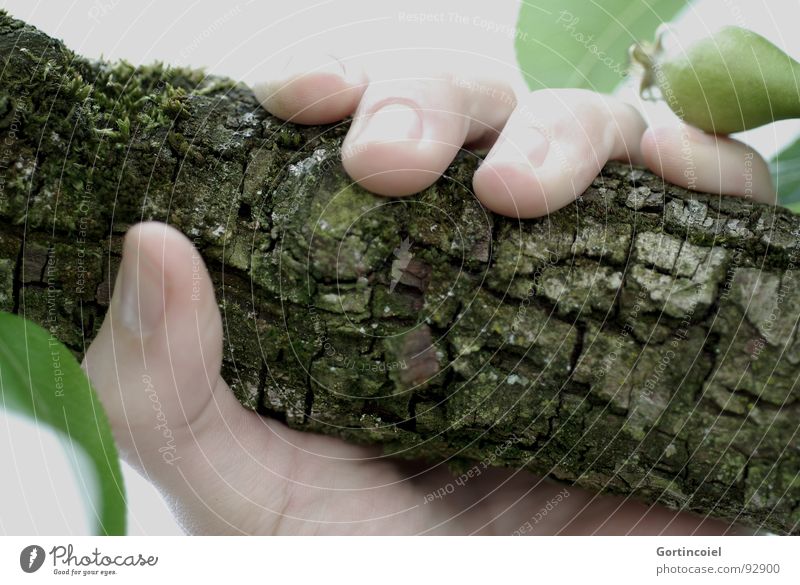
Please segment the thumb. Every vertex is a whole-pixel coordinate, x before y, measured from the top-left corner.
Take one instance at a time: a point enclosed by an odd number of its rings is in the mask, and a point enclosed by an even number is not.
[[[219,385],[222,348],[222,326],[213,288],[201,258],[188,239],[168,225],[152,222],[136,225],[127,233],[123,248],[123,256],[108,314],[95,340],[87,351],[83,365],[98,392],[107,412],[122,455],[133,466],[157,479],[166,466],[173,466],[181,457],[181,449],[196,441],[191,429],[209,410],[219,416],[222,408],[230,408],[231,397],[214,391]]]
[[[185,529],[195,532],[217,533],[242,530],[234,527],[256,517],[251,508],[240,504],[245,500],[233,480],[251,459],[238,441],[245,440],[257,452],[265,443],[265,431],[256,414],[243,408],[220,376],[222,352],[222,324],[212,283],[201,257],[190,241],[176,230],[164,224],[150,222],[134,226],[125,237],[122,260],[107,316],[96,338],[86,353],[83,365],[105,407],[122,457],[162,492]],[[256,510],[276,508],[281,494],[270,493]],[[250,478],[264,475],[260,462],[247,470]]]
[[[165,224],[145,223],[133,227],[125,238],[122,261],[108,313],[97,337],[88,350],[83,364],[105,407],[123,458],[161,490],[185,530],[196,533],[251,533],[313,530],[321,526],[307,520],[342,522],[343,516],[351,527],[366,521],[353,511],[354,493],[397,493],[398,477],[385,466],[363,465],[375,455],[367,449],[346,445],[336,439],[298,432],[242,408],[220,375],[222,348],[222,324],[211,281],[200,256],[187,238]],[[399,504],[401,510],[418,508],[407,498]],[[395,512],[379,517],[391,521]],[[394,504],[401,500],[385,497]]]

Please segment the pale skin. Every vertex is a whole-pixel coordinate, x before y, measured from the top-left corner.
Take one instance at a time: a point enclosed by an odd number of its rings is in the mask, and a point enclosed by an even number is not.
[[[455,479],[445,465],[404,464],[381,456],[379,450],[347,444],[335,438],[299,432],[242,408],[221,376],[222,322],[211,283],[202,261],[199,300],[191,301],[197,254],[186,237],[162,224],[146,223],[133,227],[126,236],[122,263],[108,314],[83,363],[107,410],[123,458],[160,489],[185,531],[198,534],[509,534],[518,531],[534,534],[723,534],[738,530],[723,522],[568,487],[569,494],[543,516],[542,509],[565,488],[539,479],[525,470],[487,470],[442,498],[426,503],[427,496]],[[382,80],[330,58],[318,66],[286,72],[283,78],[254,88],[264,107],[275,116],[301,124],[320,124],[355,118],[342,151],[346,171],[366,188],[389,197],[410,195],[435,182],[462,147],[491,148],[472,180],[476,196],[492,211],[514,217],[539,217],[567,205],[586,188],[607,161],[614,159],[646,166],[670,182],[700,190],[774,203],[775,194],[765,162],[757,153],[751,160],[752,177],[744,177],[744,160],[754,151],[738,141],[676,126],[648,128],[636,108],[615,98],[581,90],[549,90],[516,96],[504,82],[432,75]],[[158,396],[164,418],[158,419],[143,379],[148,379]],[[164,452],[166,427],[174,449]],[[684,155],[688,143],[693,163]]]

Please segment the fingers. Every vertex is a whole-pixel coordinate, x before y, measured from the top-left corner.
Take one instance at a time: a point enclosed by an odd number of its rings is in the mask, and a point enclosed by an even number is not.
[[[521,218],[542,216],[569,204],[588,187],[607,161],[612,159],[644,164],[670,182],[695,190],[750,197],[759,202],[774,203],[776,195],[766,161],[749,147],[733,139],[709,135],[688,126],[645,129],[644,120],[633,107],[617,99],[583,90],[546,90],[530,93],[516,110],[514,93],[507,85],[446,75],[367,82],[363,70],[327,55],[313,60],[292,59],[280,81],[260,85],[253,89],[268,111],[282,118],[305,124],[330,123],[354,114],[354,120],[343,146],[343,165],[352,178],[371,191],[392,197],[415,193],[435,183],[464,144],[491,145],[502,127],[502,134],[475,175],[473,184],[476,195],[487,207],[500,214]]]
[[[465,143],[490,142],[504,124],[516,102],[513,91],[506,85],[498,82],[477,82],[447,76],[412,79],[395,79],[371,84],[365,92],[343,146],[343,164],[349,175],[370,191],[386,196],[401,196],[419,192],[434,183],[443,173]]]
[[[302,124],[326,124],[341,120],[354,112],[366,88],[366,77],[362,70],[355,64],[342,61],[330,55],[321,55],[316,57],[300,56],[291,58],[279,79],[253,86],[254,94],[266,110],[281,119]]]
[[[755,201],[771,204],[776,202],[776,193],[767,164],[762,157],[751,148],[735,139],[705,133],[687,125],[649,128],[642,137],[641,149],[645,163],[651,170],[670,182],[693,190],[752,198]]]
[[[257,414],[244,410],[220,376],[222,341],[221,321],[211,281],[198,252],[183,235],[162,223],[143,223],[132,228],[125,237],[123,257],[108,313],[97,337],[88,350],[83,364],[106,409],[122,457],[162,491],[185,529],[213,533],[232,532],[244,519],[236,514],[239,509],[252,513],[245,496],[230,486],[236,483],[234,475],[247,467],[236,463],[248,458],[237,441],[266,444]],[[272,492],[262,505],[277,507],[282,496]]]
[[[269,112],[283,119],[304,124],[332,123],[354,114],[354,119],[343,146],[343,164],[349,175],[367,189],[382,195],[399,196],[415,193],[429,186],[438,179],[465,143],[490,145],[508,118],[516,103],[514,91],[505,83],[481,81],[453,75],[407,76],[373,81],[367,85],[366,75],[356,66],[326,56],[312,60],[293,59],[280,80],[254,86],[255,95]]]
[[[160,223],[143,223],[131,229],[125,239],[122,260],[108,314],[97,336],[84,357],[84,367],[98,391],[107,411],[120,448],[127,460],[141,469],[157,470],[173,463],[183,444],[191,439],[190,428],[209,410],[232,412],[235,400],[215,390],[219,383],[222,343],[221,322],[211,283],[202,260],[190,242],[176,230]]]
[[[543,216],[566,205],[586,190],[608,160],[622,160],[638,164],[641,160],[640,143],[645,127],[644,120],[634,107],[615,98],[584,90],[562,89],[533,91],[513,112],[500,137],[474,176],[473,186],[477,196],[488,208],[503,215],[525,218]]]

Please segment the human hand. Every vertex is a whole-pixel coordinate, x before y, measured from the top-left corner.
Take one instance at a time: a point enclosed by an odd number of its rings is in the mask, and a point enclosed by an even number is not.
[[[639,110],[618,98],[581,89],[557,89],[528,92],[518,98],[508,83],[454,74],[410,74],[388,78],[369,76],[357,66],[328,57],[320,64],[290,62],[282,78],[254,86],[255,94],[267,110],[278,117],[302,124],[328,124],[352,115],[354,120],[342,148],[344,169],[365,188],[385,196],[401,196],[415,193],[434,183],[461,149],[491,148],[473,178],[474,193],[487,208],[509,217],[541,217],[566,205],[582,194],[609,160],[616,160],[644,166],[673,184],[700,191],[752,198],[759,202],[774,203],[776,194],[766,162],[756,151],[736,139],[708,134],[683,124],[647,128]]]
[[[426,503],[426,496],[454,479],[440,464],[429,468],[386,459],[375,449],[350,445],[334,438],[298,432],[242,408],[221,376],[222,325],[211,281],[191,243],[174,229],[150,222],[132,228],[126,238],[121,268],[108,316],[83,362],[106,407],[123,457],[162,490],[184,528],[191,533],[301,534],[432,533],[511,533],[521,529],[564,489],[522,471],[496,469],[481,475],[446,497]],[[327,71],[296,76],[257,92],[274,113],[305,123],[331,122],[356,111],[357,119],[343,150],[352,154],[344,162],[349,173],[368,188],[387,195],[406,195],[434,182],[464,143],[490,145],[503,133],[474,178],[476,193],[486,205],[498,212],[526,217],[545,214],[572,201],[610,158],[645,162],[668,179],[687,184],[683,137],[689,135],[697,171],[695,188],[742,195],[751,187],[755,199],[768,200],[773,196],[763,159],[754,160],[750,187],[737,170],[748,148],[732,140],[708,138],[678,129],[647,129],[634,110],[615,99],[570,89],[530,95],[515,111],[515,101],[497,103],[497,91],[474,95],[475,84],[437,77],[388,85],[374,90]],[[569,488],[567,498],[531,528],[536,534],[642,533],[653,534],[720,533],[730,529],[725,523]],[[360,116],[380,102],[390,106],[366,128]],[[538,112],[534,131],[525,112]]]

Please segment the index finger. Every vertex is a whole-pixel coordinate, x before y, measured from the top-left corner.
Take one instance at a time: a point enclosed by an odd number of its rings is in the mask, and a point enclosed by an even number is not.
[[[312,56],[295,56],[290,59],[279,78],[255,85],[252,89],[257,99],[268,112],[284,120],[302,124],[326,124],[340,121],[354,112],[367,86],[367,77],[362,68],[354,62],[340,59],[328,54]]]

